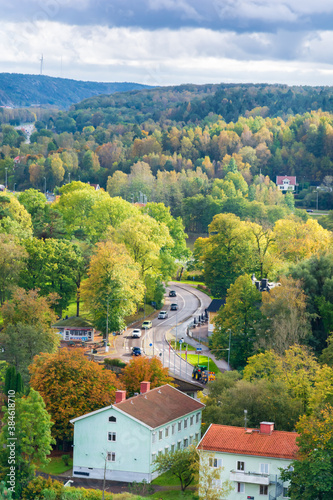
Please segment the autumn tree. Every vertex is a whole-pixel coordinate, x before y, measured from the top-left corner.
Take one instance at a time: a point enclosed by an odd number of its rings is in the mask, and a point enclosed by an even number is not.
[[[23,205],[19,202],[15,196],[6,192],[5,194],[0,192],[0,233],[6,233],[18,238],[30,238],[32,235],[32,226],[31,217]]]
[[[151,389],[172,382],[172,378],[168,374],[168,369],[163,367],[163,365],[159,358],[155,357],[149,358],[142,356],[136,357],[131,360],[122,371],[121,380],[125,387],[128,394],[132,396],[136,392],[140,393],[140,383],[143,381],[149,381]]]
[[[53,354],[43,354],[36,356],[33,363],[30,367],[31,379],[31,386],[40,393],[44,400],[47,409],[54,423],[52,430],[52,436],[58,440],[71,441],[73,433],[73,428],[68,420],[91,412],[114,402],[116,388],[119,384],[114,373],[103,368],[87,358],[81,350],[70,351],[66,349],[62,349]]]
[[[225,467],[212,467],[211,464],[214,457],[214,452],[209,453],[198,450],[199,462],[199,483],[198,494],[200,500],[224,500],[232,490],[232,486],[229,480],[222,482],[221,477]]]
[[[114,243],[108,240],[97,244],[95,253],[91,259],[88,271],[88,279],[83,282],[81,286],[81,294],[86,306],[94,317],[94,322],[97,327],[105,333],[106,331],[106,321],[109,320],[108,327],[110,331],[117,331],[122,329],[124,325],[124,318],[129,315],[134,313],[136,309],[136,304],[141,302],[143,297],[144,292],[143,285],[140,279],[139,267],[130,256],[124,245]]]

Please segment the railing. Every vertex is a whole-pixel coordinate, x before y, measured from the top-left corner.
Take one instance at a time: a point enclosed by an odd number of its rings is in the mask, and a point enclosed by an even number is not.
[[[270,475],[268,474],[248,471],[248,472],[236,470],[231,470],[230,473],[230,480],[232,481],[248,483],[263,485],[269,485],[271,481],[270,480]]]
[[[283,491],[283,483],[281,483],[278,479],[277,475],[272,475],[270,480],[270,484],[275,484],[275,494],[269,493],[269,500],[276,500],[282,495]]]

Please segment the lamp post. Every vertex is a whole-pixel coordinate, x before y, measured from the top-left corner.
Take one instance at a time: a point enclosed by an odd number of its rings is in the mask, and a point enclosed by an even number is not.
[[[228,371],[230,371],[230,358],[231,342],[231,329],[227,330],[229,331],[229,341],[228,356]]]
[[[70,171],[68,174],[69,180],[69,184],[70,182]]]
[[[6,166],[5,171],[5,186],[7,190],[7,175],[8,169]]]
[[[15,192],[16,182],[15,184],[14,182],[14,194]]]
[[[46,197],[46,177],[44,177],[44,193]]]

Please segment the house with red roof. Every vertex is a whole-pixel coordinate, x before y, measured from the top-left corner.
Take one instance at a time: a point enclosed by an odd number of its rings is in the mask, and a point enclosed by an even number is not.
[[[215,483],[215,487],[219,487],[228,479],[231,483],[232,488],[226,500],[275,500],[288,498],[288,483],[281,482],[280,475],[280,469],[289,468],[292,461],[296,459],[298,448],[296,442],[298,434],[294,432],[275,431],[273,422],[260,422],[260,429],[253,429],[223,425],[211,424],[197,447],[202,454],[202,461],[208,454],[209,466],[220,469],[221,473]]]
[[[297,185],[296,180],[296,176],[289,176],[286,175],[282,176],[277,176],[276,179],[276,184],[281,191],[295,191]]]
[[[91,413],[77,417],[71,421],[74,427],[73,476],[77,477],[113,480],[128,482],[145,480],[149,482],[159,474],[154,471],[154,461],[157,456],[166,452],[184,448],[200,441],[201,415],[204,404],[167,384],[150,390],[150,382],[141,382],[140,394],[130,398],[126,399],[126,391],[116,391],[116,403],[100,409]]]

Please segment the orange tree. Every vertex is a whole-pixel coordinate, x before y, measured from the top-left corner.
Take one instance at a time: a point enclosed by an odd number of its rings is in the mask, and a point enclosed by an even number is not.
[[[151,389],[171,382],[173,378],[168,375],[168,369],[163,367],[162,362],[157,357],[149,358],[142,356],[135,358],[129,362],[122,372],[121,379],[124,385],[128,395],[132,396],[136,392],[140,392],[140,383],[143,381],[150,381],[151,385]]]
[[[49,413],[54,423],[52,430],[53,437],[59,440],[67,441],[72,439],[73,431],[69,420],[93,411],[113,403],[115,399],[115,391],[118,384],[117,379],[114,373],[104,369],[96,363],[89,361],[81,350],[70,351],[66,349],[62,349],[54,354],[42,354],[34,358],[34,362],[29,368],[31,375],[31,386],[42,395]]]

